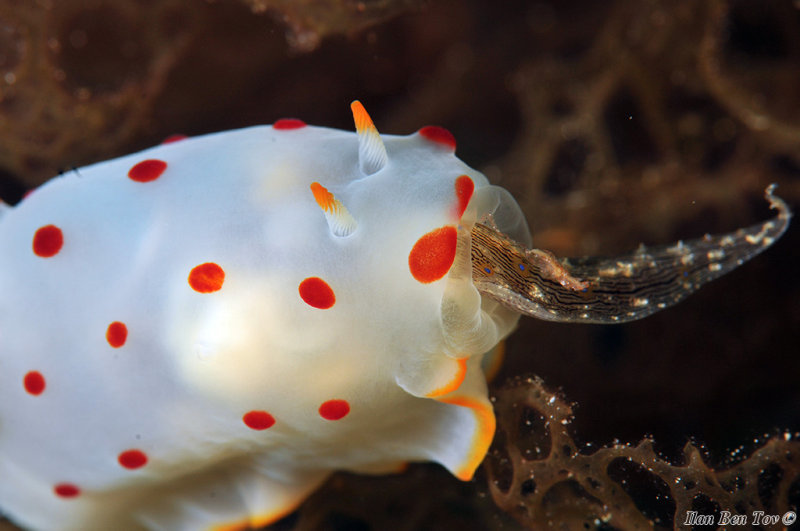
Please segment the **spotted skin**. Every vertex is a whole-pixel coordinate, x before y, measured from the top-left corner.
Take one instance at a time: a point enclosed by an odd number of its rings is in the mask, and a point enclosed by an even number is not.
[[[179,136],[151,149],[69,172],[41,186],[16,206],[0,208],[0,512],[29,530],[106,531],[245,529],[267,525],[294,509],[335,470],[386,472],[412,461],[438,461],[460,479],[470,480],[488,448],[496,426],[480,361],[515,327],[520,314],[502,307],[485,312],[469,268],[469,232],[477,217],[506,212],[520,234],[528,232],[514,199],[455,157],[455,138],[444,129],[429,126],[407,136],[380,135],[361,103],[352,103],[356,133],[311,126],[299,119],[193,138]]]
[[[514,330],[521,313],[550,320],[609,323],[640,318],[669,305],[769,246],[787,227],[790,211],[768,188],[767,196],[779,216],[769,222],[727,235],[649,249],[613,259],[559,260],[547,251],[531,249],[528,226],[514,198],[455,157],[456,141],[446,129],[428,126],[408,136],[381,135],[360,102],[352,102],[356,133],[311,126],[293,117],[263,126],[191,138],[177,136],[151,149],[70,172],[42,186],[15,207],[0,205],[0,512],[28,529],[49,531],[238,530],[265,526],[290,513],[335,470],[387,473],[411,461],[436,461],[461,480],[470,480],[492,441],[496,423],[482,367],[502,358],[501,341]]]

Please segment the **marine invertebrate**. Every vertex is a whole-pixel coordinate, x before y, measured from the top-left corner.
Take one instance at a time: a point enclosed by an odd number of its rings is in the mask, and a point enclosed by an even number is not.
[[[792,214],[785,202],[774,195],[775,184],[765,190],[766,199],[779,214],[772,220],[730,233],[648,248],[642,245],[634,253],[607,258],[556,259],[551,253],[535,249],[527,249],[479,224],[473,230],[473,276],[478,290],[525,314],[551,321],[597,323],[620,323],[642,318],[677,303],[706,283],[732,270],[770,246],[786,231]]]
[[[22,70],[11,69],[18,81],[10,88],[22,105],[2,108],[4,167],[0,174],[37,184],[60,169],[137,150],[173,131],[194,132],[241,126],[247,120],[266,123],[289,111],[316,123],[346,125],[331,103],[356,92],[371,99],[385,130],[409,132],[428,119],[446,123],[458,136],[461,156],[514,193],[533,223],[535,241],[562,256],[632,249],[640,242],[662,242],[746,225],[764,214],[759,194],[767,182],[780,181],[780,195],[797,204],[798,151],[775,137],[775,126],[796,115],[798,13],[789,1],[760,3],[679,1],[591,3],[511,2],[505,14],[490,3],[430,2],[424,15],[384,25],[353,40],[333,38],[317,53],[275,63],[273,52],[258,56],[266,50],[238,31],[254,25],[232,15],[229,2],[216,2],[203,24],[177,19],[205,38],[188,43],[192,54],[172,63],[167,94],[158,87],[136,95],[137,134],[125,137],[115,128],[93,135],[90,124],[111,124],[130,131],[127,112],[105,105],[117,95],[74,84],[94,58],[93,29],[76,24],[103,13],[72,17],[68,6],[54,14],[57,32],[33,32],[25,44],[52,57],[44,46],[59,38],[69,58],[41,71],[44,81],[89,98],[62,102],[58,94],[22,80]],[[739,441],[750,438],[746,430],[795,425],[787,406],[798,402],[790,374],[797,374],[795,320],[798,283],[792,282],[798,233],[792,231],[769,255],[677,310],[626,327],[561,327],[525,320],[509,346],[506,368],[538,372],[582,404],[608,404],[582,418],[602,431],[597,443],[619,436],[628,440],[661,428],[677,438],[692,434],[714,446],[722,432]],[[213,79],[223,79],[240,104],[233,109],[221,99],[202,99]],[[329,83],[325,101],[309,97],[308,71]],[[24,30],[28,18],[9,17],[8,5],[39,6],[43,4],[6,2],[0,8],[5,23]],[[747,378],[760,402],[725,392]],[[158,60],[171,60],[172,41],[158,38],[146,41],[158,49]],[[758,105],[759,122],[739,119],[738,104]],[[71,33],[88,28],[89,45],[72,51]],[[229,56],[237,48],[250,50],[221,70],[218,56]],[[236,34],[207,37],[224,25],[237,28]],[[721,91],[708,89],[719,74],[728,78]],[[726,93],[737,98],[730,107],[716,97]],[[424,482],[412,490],[425,499]],[[731,304],[733,293],[747,304]],[[280,42],[284,31],[279,25],[274,32]],[[56,6],[89,4],[58,1]],[[63,68],[67,83],[55,76]],[[269,78],[269,87],[256,83]]]
[[[376,472],[394,470],[407,461],[436,460],[463,481],[471,478],[491,442],[495,422],[479,362],[513,328],[520,315],[496,304],[486,310],[471,280],[469,229],[480,214],[518,221],[517,231],[527,230],[513,199],[455,157],[452,136],[432,126],[408,136],[379,135],[361,103],[352,104],[357,133],[314,127],[292,118],[264,126],[169,142],[145,151],[69,172],[41,186],[17,206],[2,209],[0,287],[3,374],[0,384],[0,506],[15,520],[33,529],[221,529],[228,525],[264,525],[289,512],[334,469]]]
[[[415,460],[437,460],[463,481],[471,478],[493,438],[495,421],[480,362],[515,326],[521,312],[553,320],[615,322],[643,317],[674,302],[768,247],[786,228],[791,213],[769,188],[766,195],[779,214],[775,219],[733,234],[648,250],[608,260],[559,261],[547,252],[522,247],[530,240],[526,223],[512,196],[454,157],[455,141],[447,130],[428,126],[409,136],[380,135],[362,105],[351,104],[357,134],[310,126],[297,119],[190,139],[176,138],[149,150],[77,170],[47,183],[15,208],[3,207],[0,234],[2,252],[0,324],[5,332],[0,417],[7,428],[0,435],[0,504],[14,518],[33,528],[185,528],[264,525],[289,512],[334,469],[383,472]],[[86,440],[97,450],[87,455]]]

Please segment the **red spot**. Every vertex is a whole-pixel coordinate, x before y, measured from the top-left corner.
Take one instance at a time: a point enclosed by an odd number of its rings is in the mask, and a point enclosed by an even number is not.
[[[471,178],[465,175],[460,175],[455,181],[455,192],[457,200],[456,217],[460,219],[467,207],[474,191],[474,183]]]
[[[302,128],[308,125],[303,121],[298,119],[290,118],[285,119],[280,119],[276,121],[273,125],[273,129],[284,130],[289,130]]]
[[[196,291],[202,293],[210,293],[220,290],[223,284],[225,277],[224,270],[218,265],[212,262],[208,262],[197,266],[191,270],[188,279],[190,286]]]
[[[25,390],[30,394],[36,396],[40,395],[45,390],[46,384],[45,379],[41,373],[37,371],[29,371],[24,377],[23,382]]]
[[[128,173],[129,178],[137,182],[148,182],[153,181],[160,177],[167,167],[167,163],[161,160],[155,159],[148,159],[138,163],[131,168]]]
[[[111,347],[118,348],[125,344],[128,332],[126,325],[118,321],[114,321],[108,327],[106,333],[106,338]]]
[[[127,450],[119,454],[118,461],[123,468],[132,469],[137,469],[142,467],[147,464],[148,458],[146,454],[140,450],[136,449],[130,449],[132,450]]]
[[[442,145],[452,151],[455,151],[456,147],[456,141],[454,136],[447,129],[437,126],[424,126],[417,132],[429,141]]]
[[[61,229],[51,224],[40,228],[35,232],[32,243],[33,251],[36,255],[44,258],[51,257],[57,254],[61,249],[63,245],[63,234]]]
[[[164,144],[168,144],[184,140],[188,138],[186,135],[180,134],[173,134],[164,139],[161,143],[162,145]]]
[[[347,401],[338,399],[330,400],[323,403],[318,409],[320,416],[328,420],[338,420],[346,416],[350,411],[350,407]]]
[[[69,483],[60,483],[55,485],[53,489],[56,495],[63,498],[73,498],[78,496],[81,492],[79,488],[73,484]]]
[[[323,280],[317,277],[310,277],[303,280],[299,286],[299,293],[304,302],[315,308],[322,309],[327,309],[332,307],[335,303],[335,295],[331,287]]]
[[[265,411],[254,410],[247,413],[243,416],[243,422],[250,428],[254,430],[264,430],[269,428],[275,424],[275,420],[274,417]]]
[[[414,245],[409,255],[409,268],[412,275],[416,280],[422,283],[429,283],[440,279],[448,273],[455,259],[457,240],[457,230],[451,226],[445,226],[424,234]]]

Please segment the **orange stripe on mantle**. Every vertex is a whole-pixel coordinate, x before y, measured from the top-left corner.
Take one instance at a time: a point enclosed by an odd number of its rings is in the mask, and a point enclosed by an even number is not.
[[[472,479],[475,471],[483,460],[490,446],[494,436],[496,425],[496,419],[491,405],[473,398],[461,396],[450,397],[437,399],[441,402],[468,408],[472,410],[478,425],[471,442],[471,446],[466,459],[455,472],[455,476],[463,482]]]
[[[247,531],[264,527],[274,523],[293,512],[300,504],[304,498],[298,502],[291,505],[266,514],[248,517],[235,522],[212,526],[209,531]]]
[[[467,369],[467,359],[465,358],[454,360],[457,364],[457,370],[452,379],[442,386],[428,393],[425,397],[432,398],[437,398],[456,390],[460,387],[466,377]]]

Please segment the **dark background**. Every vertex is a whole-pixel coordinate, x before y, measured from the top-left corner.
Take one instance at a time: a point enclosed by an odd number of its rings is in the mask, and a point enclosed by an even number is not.
[[[637,0],[604,2],[415,0],[331,1],[228,0],[188,3],[177,0],[60,0],[51,4],[0,0],[0,197],[14,203],[23,192],[62,171],[147,147],[174,133],[197,134],[297,117],[313,124],[352,129],[349,101],[361,99],[381,132],[404,134],[430,123],[447,127],[458,139],[458,156],[513,193],[529,218],[535,245],[563,256],[612,255],[646,244],[665,243],[745,226],[770,217],[762,191],[771,181],[795,210],[800,204],[800,10],[793,1]],[[509,341],[506,364],[492,385],[499,389],[509,376],[534,373],[577,405],[572,426],[576,440],[602,445],[618,440],[633,443],[651,434],[664,458],[676,459],[688,439],[704,445],[707,461],[717,468],[731,464],[731,452],[742,445],[746,456],[769,434],[800,431],[800,284],[797,280],[800,232],[796,222],[772,249],[673,308],[638,322],[616,326],[552,324],[525,318]],[[339,474],[280,527],[336,529],[480,529],[517,526],[492,505],[482,473],[473,484],[461,484],[434,465],[418,465],[402,476],[369,479]]]

